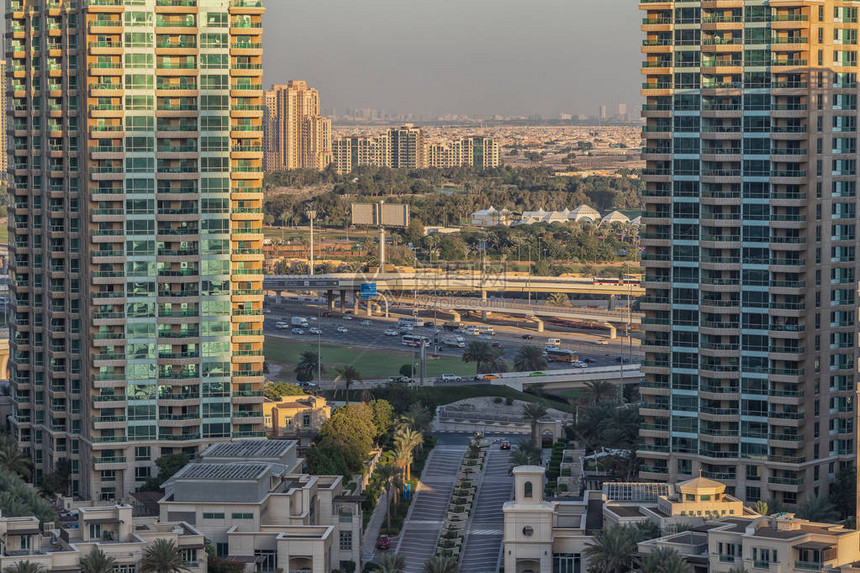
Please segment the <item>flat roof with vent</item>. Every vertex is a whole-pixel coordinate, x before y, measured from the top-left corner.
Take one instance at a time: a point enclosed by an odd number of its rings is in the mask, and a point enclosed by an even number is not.
[[[291,449],[295,448],[296,444],[295,440],[244,440],[235,442],[216,443],[210,446],[200,455],[204,462],[206,458],[238,458],[242,459],[255,458],[281,458],[289,454]]]

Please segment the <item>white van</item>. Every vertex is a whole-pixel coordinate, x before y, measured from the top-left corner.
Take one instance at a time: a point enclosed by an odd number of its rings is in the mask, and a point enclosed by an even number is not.
[[[557,338],[548,338],[546,342],[546,346],[548,347],[552,347],[559,348],[561,344],[561,340]]]
[[[279,330],[285,329],[289,329],[290,325],[287,323],[282,321],[278,321],[275,325],[275,328]]]

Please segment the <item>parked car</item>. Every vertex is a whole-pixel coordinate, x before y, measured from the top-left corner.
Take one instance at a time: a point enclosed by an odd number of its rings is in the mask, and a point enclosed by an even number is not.
[[[503,347],[502,343],[498,342],[493,342],[491,346],[495,348],[499,348],[499,349],[503,348]]]
[[[387,336],[398,336],[400,333],[397,329],[389,328],[384,331],[384,335]]]
[[[500,443],[500,450],[510,450],[511,448],[511,443],[509,440],[503,439]]]
[[[529,334],[523,334],[521,338],[525,340],[531,340],[534,338],[533,335]]]
[[[302,335],[306,332],[301,328],[293,328],[291,332],[293,333],[291,334]]]
[[[389,382],[400,383],[404,383],[409,384],[413,382],[412,378],[406,376],[400,375],[395,376],[390,376],[388,379]]]
[[[379,550],[390,550],[390,539],[388,535],[380,535],[377,539],[376,544],[376,548]]]
[[[339,333],[348,333],[348,329],[346,327],[342,326],[338,326],[336,330]]]
[[[442,382],[460,382],[462,381],[462,377],[458,375],[454,374],[442,374],[440,378]]]
[[[312,334],[321,335],[322,333],[321,329],[316,327],[312,327],[309,329],[309,333]]]

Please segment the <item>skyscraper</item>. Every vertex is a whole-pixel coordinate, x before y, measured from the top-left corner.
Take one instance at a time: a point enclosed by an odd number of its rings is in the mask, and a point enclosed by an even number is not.
[[[855,452],[855,396],[857,389],[857,192],[857,3],[839,0],[771,2],[728,0],[718,2],[642,1],[645,62],[645,204],[643,243],[647,294],[641,306],[646,313],[642,394],[642,477],[672,481],[699,473],[726,482],[734,494],[745,500],[775,500],[789,505],[825,493],[837,473],[852,463]]]
[[[10,217],[11,356],[10,375],[14,393],[13,427],[22,448],[32,456],[36,478],[56,470],[60,460],[69,459],[71,493],[106,500],[124,498],[155,471],[154,460],[167,453],[196,451],[209,442],[262,435],[262,167],[262,0],[138,0],[131,2],[116,0],[11,0],[7,14],[6,54],[9,67],[9,133],[15,146],[9,169]]]
[[[304,168],[324,170],[332,161],[331,132],[331,121],[320,116],[320,98],[318,90],[308,87],[305,81],[291,81],[286,85],[275,85],[265,93],[264,139],[266,143],[266,163],[265,167],[267,171]]]
[[[390,166],[394,168],[402,168],[419,169],[427,166],[427,153],[424,132],[421,128],[417,128],[410,124],[406,124],[401,127],[389,129],[388,134],[391,155]]]

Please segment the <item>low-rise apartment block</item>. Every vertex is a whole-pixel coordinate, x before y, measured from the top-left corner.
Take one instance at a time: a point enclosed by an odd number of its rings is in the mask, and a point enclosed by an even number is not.
[[[310,395],[301,395],[297,396],[284,396],[281,400],[264,402],[263,407],[264,422],[270,437],[281,439],[287,438],[298,440],[301,446],[309,446],[311,440],[315,437],[323,423],[330,418],[331,408],[324,397]]]

